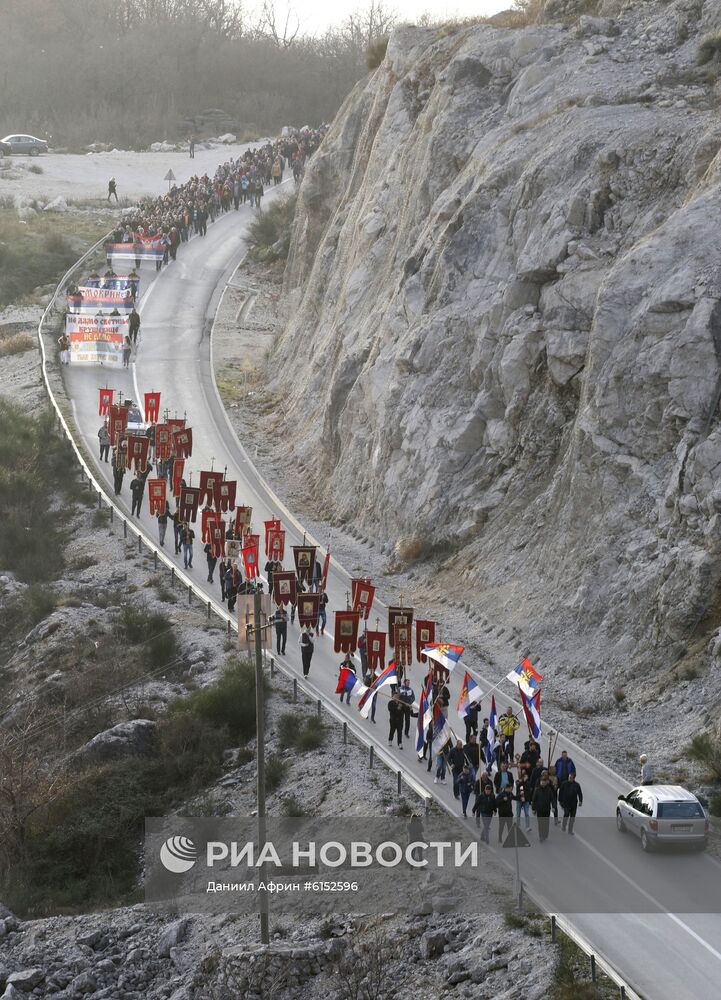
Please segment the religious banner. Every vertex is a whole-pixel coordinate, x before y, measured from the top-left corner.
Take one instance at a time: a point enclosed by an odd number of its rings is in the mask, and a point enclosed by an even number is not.
[[[267,549],[270,559],[283,562],[284,558],[285,538],[285,531],[281,529],[272,529],[268,532],[267,543]]]
[[[246,532],[242,540],[244,546],[255,546],[259,559],[260,557],[260,536],[257,534],[251,534],[250,532]]]
[[[330,550],[328,550],[325,557],[322,571],[321,590],[325,592],[327,587],[327,582],[329,570],[330,562]]]
[[[167,423],[157,423],[155,430],[155,451],[156,459],[164,461],[170,458],[172,450],[172,433],[170,427]]]
[[[427,662],[427,657],[421,653],[421,648],[435,641],[435,621],[417,619],[415,624],[416,628],[416,658],[419,663],[423,663]]]
[[[123,436],[118,438],[118,442],[115,451],[115,466],[118,471],[123,471],[127,469],[127,438]]]
[[[209,525],[210,543],[212,547],[212,555],[216,558],[220,558],[226,555],[225,542],[225,525],[221,517],[217,516],[209,520]]]
[[[281,521],[277,519],[264,520],[265,536],[265,554],[270,556],[269,539],[269,534],[271,530],[281,530]]]
[[[360,612],[354,611],[335,611],[335,618],[334,647],[335,652],[353,652],[357,649],[357,644],[360,616]]]
[[[199,489],[200,491],[200,502],[205,505],[213,505],[216,482],[221,483],[224,475],[220,472],[201,470],[200,475]]]
[[[211,508],[206,506],[201,511],[201,541],[204,543],[208,542],[210,538],[209,533],[209,522],[216,519],[218,515],[216,511]]]
[[[298,577],[300,581],[312,584],[315,560],[316,546],[299,546],[293,545],[293,551],[295,564]]]
[[[186,458],[192,456],[192,428],[182,428],[173,432],[173,452],[179,458]]]
[[[243,559],[245,571],[245,575],[247,579],[252,579],[258,577],[258,549],[257,544],[250,544],[243,547],[241,551]]]
[[[216,510],[226,512],[235,507],[235,503],[237,486],[237,481],[229,481],[224,479],[215,484],[213,500]]]
[[[165,479],[159,479],[156,478],[147,480],[149,505],[149,511],[151,516],[164,513],[166,502],[166,490],[167,484]]]
[[[302,628],[307,625],[314,629],[318,627],[320,599],[320,593],[304,593],[298,595],[297,604],[299,626]]]
[[[397,618],[393,630],[393,636],[394,658],[404,669],[410,666],[412,662],[412,624],[399,622]]]
[[[137,473],[145,472],[148,464],[148,455],[150,442],[148,437],[144,435],[128,434],[128,464]]]
[[[276,604],[296,604],[297,596],[296,574],[292,571],[278,571],[273,574],[273,596]]]
[[[166,421],[171,431],[171,435],[176,431],[184,428],[186,424],[186,418],[173,418],[167,417]]]
[[[397,607],[388,607],[388,640],[391,648],[394,648],[395,637],[394,632],[394,628],[395,624],[399,624],[411,626],[413,619],[413,608]]]
[[[106,314],[89,315],[70,314],[66,315],[66,333],[70,346],[70,365],[96,365],[121,367],[123,363],[122,359],[124,338],[129,333],[128,316],[113,316]]]
[[[145,421],[148,423],[158,423],[161,392],[144,392],[144,401]]]
[[[78,286],[75,293],[69,294],[67,299],[68,309],[73,313],[78,313],[86,315],[95,315],[100,311],[109,313],[116,309],[120,314],[129,314],[133,307],[133,299],[132,290],[128,288],[123,289],[86,286]]]
[[[128,407],[121,405],[111,404],[108,409],[108,431],[112,445],[116,447],[119,436],[125,434],[128,422],[129,412]]]
[[[252,513],[253,508],[248,506],[237,506],[236,509],[234,529],[236,536],[241,537],[244,533],[251,525]]]
[[[199,503],[199,489],[186,486],[181,488],[180,493],[180,520],[183,522],[196,522]]]
[[[236,539],[226,539],[226,554],[228,559],[235,560],[240,559],[241,543]]]
[[[103,388],[99,388],[99,416],[105,416],[108,414],[109,408],[113,403],[114,391],[113,389]]]
[[[183,477],[185,461],[182,459],[175,459],[173,462],[173,497],[180,497],[181,487],[181,482]]]
[[[360,611],[363,619],[367,620],[369,616],[375,593],[375,587],[370,583],[370,579],[364,578],[355,578],[351,580],[352,586],[352,606],[353,610]]]
[[[366,647],[369,670],[371,677],[376,669],[382,670],[385,664],[386,636],[385,632],[375,631],[366,631]]]

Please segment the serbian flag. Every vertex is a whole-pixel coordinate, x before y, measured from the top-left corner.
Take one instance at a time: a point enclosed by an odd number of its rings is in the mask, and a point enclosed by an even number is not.
[[[532,698],[540,687],[540,683],[544,678],[533,667],[529,658],[525,657],[507,676],[507,679],[517,684],[521,692]]]
[[[326,590],[330,562],[330,551],[328,550],[325,557],[322,571],[321,590],[324,591]]]
[[[439,663],[448,671],[452,671],[459,662],[464,651],[464,646],[453,644],[434,642],[424,647],[422,651],[427,657]]]
[[[496,732],[497,724],[497,713],[495,701],[495,696],[492,696],[491,707],[489,715],[489,723],[487,729],[486,760],[489,767],[493,760],[495,751],[497,744]]]
[[[113,403],[114,391],[113,389],[101,388],[99,391],[99,415],[103,416],[107,415],[109,408]]]
[[[541,689],[539,688],[533,697],[527,698],[522,689],[520,693],[524,713],[528,726],[529,733],[535,740],[539,740],[541,733],[540,703]]]
[[[421,756],[425,743],[425,739],[427,730],[433,718],[433,713],[430,702],[428,691],[423,687],[419,704],[416,747],[417,753]]]
[[[281,531],[281,523],[280,519],[264,520],[265,536],[265,554],[270,557],[271,551],[269,544],[269,536],[271,531]]]
[[[466,670],[462,683],[457,708],[459,719],[464,720],[468,714],[471,703],[475,702],[480,706],[482,694],[480,687],[473,679],[470,674]]]
[[[160,392],[144,392],[144,399],[145,420],[149,423],[157,423],[160,410],[160,400],[161,396]]]
[[[348,692],[352,694],[362,695],[367,689],[361,682],[353,671],[347,668],[343,667],[340,671],[338,683],[336,689],[336,694],[342,694]],[[356,691],[360,687],[363,691]]]
[[[453,733],[449,724],[438,702],[435,702],[433,710],[433,737],[434,743],[438,742],[441,748],[453,739]]]
[[[243,558],[246,578],[251,579],[258,576],[258,549],[257,544],[252,544],[242,548],[241,553]]]
[[[373,700],[380,688],[387,685],[398,685],[398,678],[395,660],[392,660],[388,665],[378,676],[367,689],[361,698],[359,704],[359,708],[361,716],[367,719],[371,710]]]

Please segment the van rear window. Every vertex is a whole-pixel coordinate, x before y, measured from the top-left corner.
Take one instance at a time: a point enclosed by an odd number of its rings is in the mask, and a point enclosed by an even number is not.
[[[698,803],[687,801],[679,801],[677,802],[663,802],[658,804],[658,818],[669,819],[680,819],[703,818],[704,814],[702,808]]]

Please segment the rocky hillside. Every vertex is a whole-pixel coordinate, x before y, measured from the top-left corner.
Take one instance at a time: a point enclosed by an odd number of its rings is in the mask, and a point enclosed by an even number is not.
[[[285,282],[290,317],[270,359],[283,423],[310,490],[329,497],[325,515],[358,526],[403,554],[423,552],[449,585],[460,584],[494,618],[518,628],[542,660],[580,677],[586,665],[633,678],[690,658],[706,663],[705,649],[721,621],[721,491],[715,477],[721,458],[721,201],[721,146],[717,38],[705,43],[703,64],[697,59],[702,39],[721,30],[721,7],[712,0],[554,3],[537,24],[512,29],[483,24],[449,29],[404,27],[393,32],[381,67],[350,95],[302,182]]]

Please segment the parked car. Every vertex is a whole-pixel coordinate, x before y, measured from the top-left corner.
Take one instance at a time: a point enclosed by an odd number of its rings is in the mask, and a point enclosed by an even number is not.
[[[0,150],[4,155],[19,154],[25,153],[32,156],[36,156],[43,152],[48,152],[48,143],[44,140],[35,137],[30,135],[18,134],[5,136],[0,142]]]
[[[632,789],[627,795],[618,796],[616,815],[617,828],[621,832],[632,832],[640,838],[642,849],[648,852],[662,846],[696,848],[702,850],[707,846],[709,823],[705,812],[697,797],[680,785],[646,785]]]

